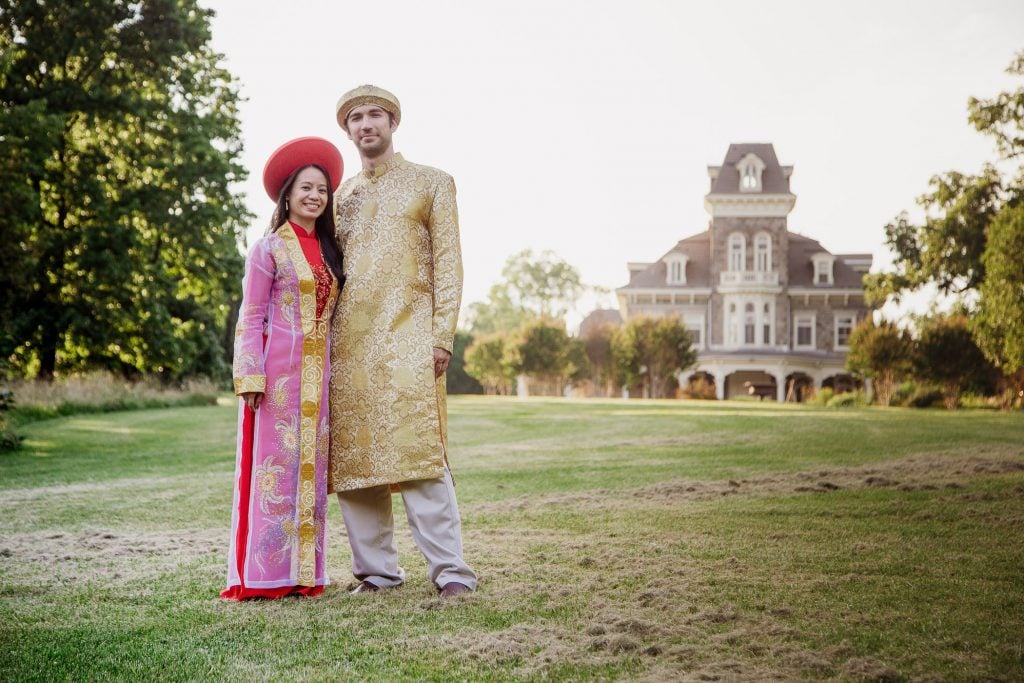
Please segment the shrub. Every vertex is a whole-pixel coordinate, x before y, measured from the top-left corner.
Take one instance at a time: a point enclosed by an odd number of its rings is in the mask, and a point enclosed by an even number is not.
[[[864,392],[859,391],[847,392],[835,395],[827,401],[826,405],[833,408],[856,407],[863,407],[869,404]]]
[[[918,384],[913,381],[906,381],[899,384],[895,390],[891,401],[892,405],[903,406],[907,406],[910,399],[918,389]]]
[[[834,390],[828,386],[823,388],[817,389],[812,398],[807,402],[820,406],[826,406],[834,396]]]
[[[14,381],[9,391],[18,397],[17,405],[7,412],[0,411],[3,421],[0,425],[0,449],[15,447],[20,440],[11,429],[31,422],[76,414],[182,406],[215,405],[220,388],[210,380],[204,378],[189,380],[178,386],[164,384],[153,378],[145,378],[131,383],[106,371],[58,378],[52,382],[35,381]],[[13,398],[4,400],[13,406]]]
[[[944,405],[944,394],[942,390],[936,387],[922,386],[917,388],[911,396],[907,400],[905,406],[919,408],[926,408]]]

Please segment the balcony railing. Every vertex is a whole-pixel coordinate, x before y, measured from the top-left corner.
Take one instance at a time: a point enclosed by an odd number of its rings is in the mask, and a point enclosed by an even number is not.
[[[769,285],[774,286],[779,284],[779,275],[778,271],[724,271],[720,273],[720,285]]]

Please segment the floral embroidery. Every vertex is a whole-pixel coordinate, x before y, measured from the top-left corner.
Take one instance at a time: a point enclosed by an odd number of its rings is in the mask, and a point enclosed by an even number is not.
[[[269,505],[284,502],[285,497],[277,493],[279,479],[285,472],[285,468],[275,463],[273,456],[269,456],[255,470],[256,486],[260,509],[265,514],[270,514]]]

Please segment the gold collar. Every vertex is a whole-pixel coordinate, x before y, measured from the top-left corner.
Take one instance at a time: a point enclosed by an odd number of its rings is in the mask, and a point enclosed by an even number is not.
[[[389,171],[397,167],[403,163],[404,159],[400,153],[396,153],[386,162],[377,166],[371,171],[363,171],[362,174],[367,178],[377,178],[383,175]]]

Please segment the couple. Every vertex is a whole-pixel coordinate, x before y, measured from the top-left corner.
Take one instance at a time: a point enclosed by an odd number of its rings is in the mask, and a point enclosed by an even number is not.
[[[402,119],[399,101],[389,92],[367,84],[344,94],[337,104],[337,120],[359,152],[363,171],[339,187],[343,166],[339,150],[322,138],[301,138],[285,144],[272,155],[264,171],[264,187],[277,204],[268,234],[255,244],[248,255],[235,341],[234,384],[241,401],[227,588],[221,597],[237,600],[320,594],[328,582],[324,560],[327,493],[337,492],[350,543],[356,594],[400,586],[405,578],[394,543],[391,489],[400,489],[414,539],[426,559],[430,579],[446,598],[476,589],[476,576],[463,560],[460,519],[446,456],[447,427],[444,374],[451,356],[462,288],[462,272],[454,182],[445,172],[405,161],[393,148],[392,135]]]

